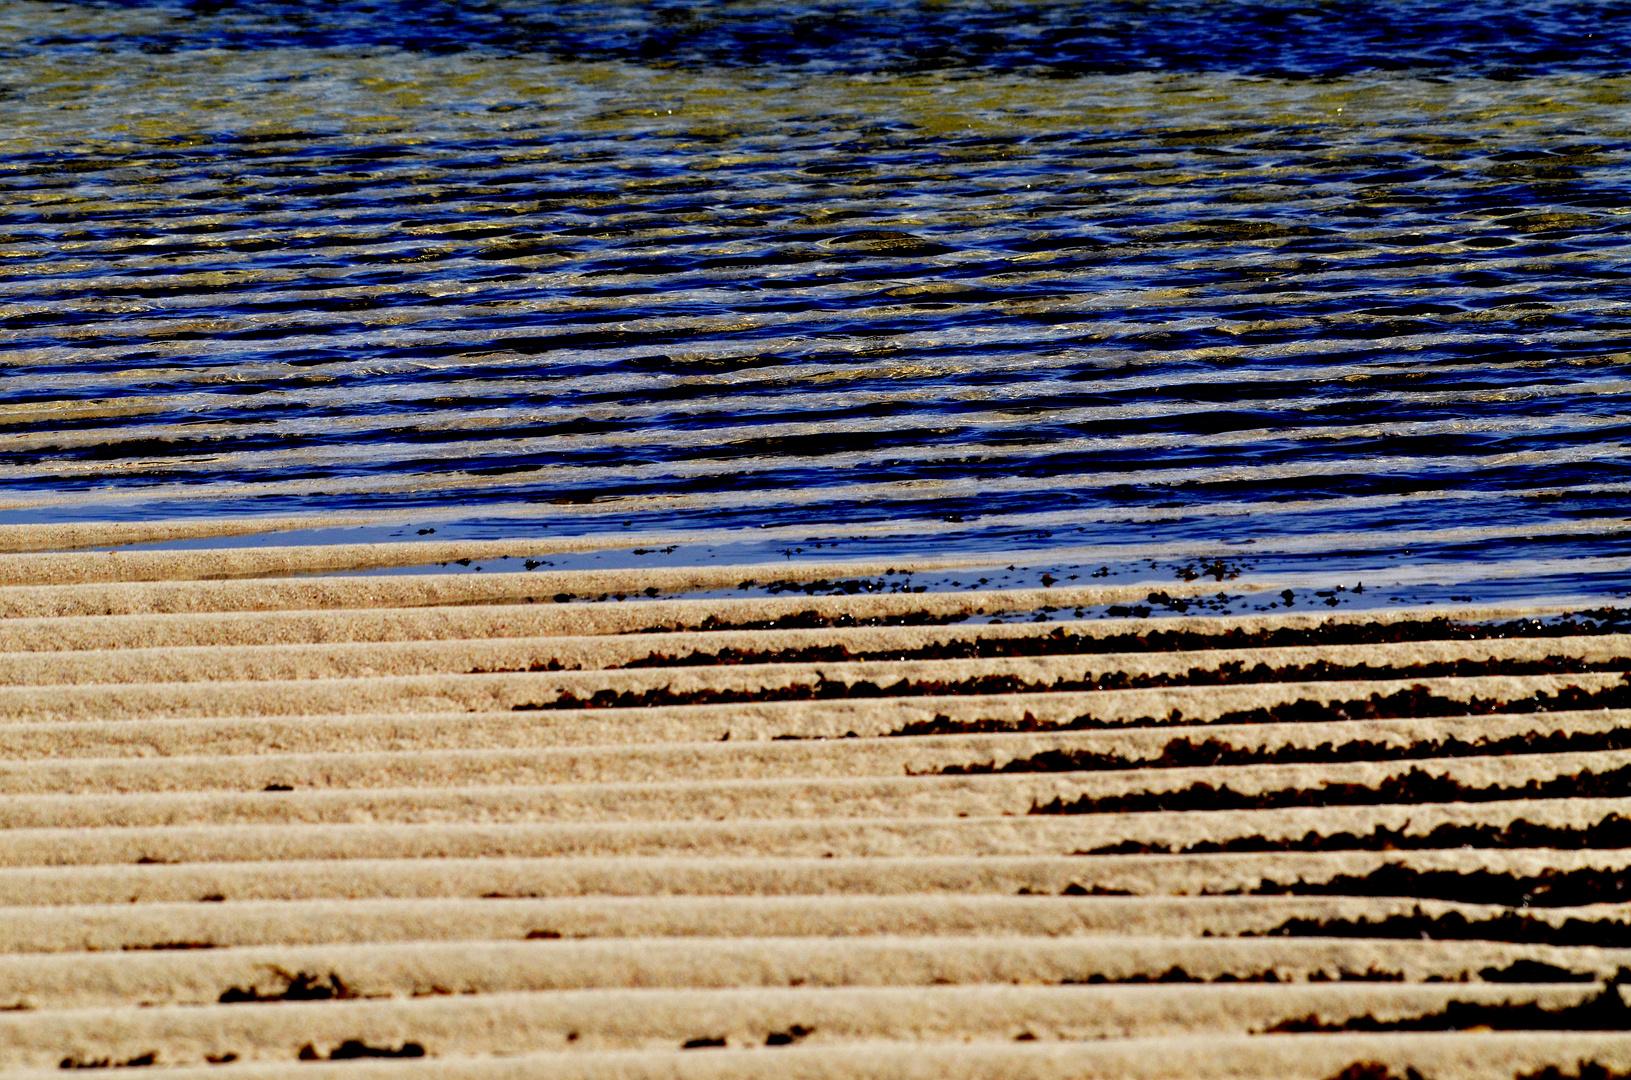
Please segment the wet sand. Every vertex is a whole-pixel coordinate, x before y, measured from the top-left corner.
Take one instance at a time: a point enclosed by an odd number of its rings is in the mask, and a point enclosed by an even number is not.
[[[1626,820],[1631,817],[1631,708],[1623,618],[1607,612],[1479,607],[1073,619],[1070,608],[1136,600],[1134,586],[845,594],[843,582],[883,570],[857,563],[356,577],[402,556],[390,545],[140,552],[64,551],[76,538],[17,533],[0,593],[0,1060],[6,1070],[155,1063],[184,1076],[328,1075],[681,1077],[1278,1076],[1325,1080],[1359,1063],[1369,1076],[1513,1077],[1584,1062],[1631,1070],[1631,1019],[1617,982],[1631,962]],[[820,594],[750,595],[732,587],[771,570]],[[1231,590],[1271,592],[1279,582],[1244,578]],[[436,557],[482,557],[442,543]]]

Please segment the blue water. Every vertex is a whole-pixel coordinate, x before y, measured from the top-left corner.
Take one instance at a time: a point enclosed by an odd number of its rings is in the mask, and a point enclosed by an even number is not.
[[[1571,585],[1602,593],[1626,586],[1631,297],[1631,5],[1611,3],[378,3],[7,3],[0,21],[0,521],[123,520],[333,511],[404,511],[445,537],[772,528],[766,552],[839,536],[847,553],[1170,544],[1176,562],[1251,545],[1262,567],[1296,568],[1317,558],[1453,566],[1491,595]]]

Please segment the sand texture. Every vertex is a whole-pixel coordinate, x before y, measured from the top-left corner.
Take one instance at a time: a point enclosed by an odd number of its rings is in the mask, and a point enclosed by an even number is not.
[[[1619,1077],[1631,1067],[1631,634],[1605,613],[1479,608],[1155,618],[1072,618],[1072,609],[1139,599],[1130,587],[848,594],[839,586],[748,596],[744,580],[810,583],[967,561],[398,575],[357,572],[522,552],[516,541],[107,552],[72,548],[250,531],[227,522],[218,527],[102,525],[0,531],[0,769],[0,1074],[17,1077],[125,1065],[172,1077],[681,1078],[1269,1078],[1281,1080]],[[291,531],[351,520],[279,521]]]

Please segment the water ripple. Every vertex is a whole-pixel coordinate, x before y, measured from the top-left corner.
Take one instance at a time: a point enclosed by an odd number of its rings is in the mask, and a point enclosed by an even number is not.
[[[523,514],[530,528],[587,529],[611,517],[655,529],[981,522],[993,537],[1041,520],[1070,525],[1070,543],[1216,542],[1485,524],[1564,533],[1579,557],[1622,557],[1627,423],[1627,131],[1631,10],[1617,4],[1419,5],[1164,4],[527,5],[0,4],[9,130],[0,135],[0,482],[14,521],[348,509]],[[1493,533],[1481,560],[1527,557]]]

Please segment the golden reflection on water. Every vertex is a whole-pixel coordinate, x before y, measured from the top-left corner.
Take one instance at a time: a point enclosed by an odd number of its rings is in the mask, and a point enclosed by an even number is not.
[[[1620,346],[1628,76],[1560,70],[1519,79],[1375,72],[1302,79],[1187,71],[1042,77],[969,68],[912,74],[574,61],[489,48],[448,55],[379,46],[141,51],[127,43],[179,25],[158,9],[0,4],[0,36],[87,40],[7,56],[0,164],[9,202],[0,233],[7,401],[0,402],[0,487],[25,501],[139,515],[369,506],[539,504],[555,523],[601,513],[748,526],[796,520],[1070,521],[1088,537],[1179,536],[1210,542],[1463,523],[1471,499],[1494,530],[1527,521],[1540,536],[1601,519],[1597,551],[1615,549],[1629,354]]]

